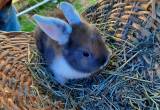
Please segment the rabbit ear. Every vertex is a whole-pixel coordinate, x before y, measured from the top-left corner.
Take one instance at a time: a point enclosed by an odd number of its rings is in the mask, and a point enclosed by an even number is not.
[[[38,15],[34,15],[33,18],[42,30],[52,39],[56,41],[61,45],[62,45],[68,42],[70,34],[72,31],[72,30],[71,26],[64,21],[57,18],[45,17]]]
[[[72,4],[65,2],[61,2],[59,6],[59,9],[62,10],[63,13],[66,18],[70,24],[77,24],[81,23],[81,21],[80,17],[78,13],[75,9]]]

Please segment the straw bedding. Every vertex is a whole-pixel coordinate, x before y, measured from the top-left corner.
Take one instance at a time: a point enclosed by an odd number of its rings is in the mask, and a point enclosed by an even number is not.
[[[48,95],[41,93],[40,93],[39,89],[35,86],[34,81],[32,77],[32,75],[28,68],[27,64],[30,63],[31,66],[30,60],[32,56],[31,50],[29,49],[35,48],[34,41],[32,35],[32,33],[17,32],[12,32],[8,33],[4,32],[0,32],[0,109],[3,110],[45,110],[58,109],[59,107],[63,107],[63,105],[59,102],[55,103],[50,100]]]
[[[56,109],[60,110],[64,109],[83,110],[120,110],[124,109],[128,110],[132,109],[139,110],[159,110],[160,106],[160,14],[159,12],[160,2],[155,0],[120,0],[122,1],[114,0],[109,1],[107,0],[99,0],[96,4],[86,9],[82,14],[89,22],[96,26],[107,44],[112,50],[112,56],[109,64],[101,71],[100,71],[88,79],[76,80],[69,81],[67,85],[61,86],[55,81],[50,72],[46,70],[44,61],[38,53],[34,44],[34,39],[32,33],[9,33],[1,32],[0,37],[0,103],[0,107],[8,109],[14,108],[19,109],[33,109],[42,110]]]

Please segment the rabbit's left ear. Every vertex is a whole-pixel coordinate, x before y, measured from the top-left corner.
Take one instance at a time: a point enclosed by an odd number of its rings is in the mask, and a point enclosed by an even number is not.
[[[71,31],[72,33],[72,28],[69,24],[64,21],[57,18],[47,17],[42,16],[38,15],[34,15],[33,18],[39,26],[48,36],[49,37],[54,40],[58,42],[61,46],[62,45],[68,42]]]
[[[80,15],[78,13],[73,6],[73,5],[67,2],[61,2],[59,6],[59,9],[62,10],[63,13],[66,18],[70,24],[77,24],[81,23]]]

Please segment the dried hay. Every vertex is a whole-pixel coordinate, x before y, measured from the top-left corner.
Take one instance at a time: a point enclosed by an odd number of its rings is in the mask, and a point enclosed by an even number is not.
[[[0,109],[3,110],[27,110],[25,109],[34,110],[50,110],[54,109],[55,110],[61,107],[62,108],[63,107],[61,102],[55,102],[57,103],[52,102],[47,93],[41,93],[34,83],[31,73],[28,68],[27,65],[30,61],[30,57],[32,57],[32,54],[30,50],[31,48],[35,48],[34,41],[33,36],[32,38],[32,33],[16,32],[7,33],[5,32],[0,32]]]
[[[95,110],[110,110],[114,109],[118,110],[125,109],[132,109],[159,110],[160,106],[160,19],[159,8],[160,6],[159,1],[153,0],[127,0],[121,1],[114,0],[110,1],[106,0],[101,0],[95,5],[89,8],[82,14],[88,21],[97,26],[108,46],[111,48],[113,52],[111,60],[107,67],[93,76],[92,78],[75,81],[71,81],[65,86],[61,86],[57,83],[55,81],[52,75],[45,67],[45,63],[40,63],[44,60],[39,55],[35,47],[35,46],[30,45],[33,37],[19,37],[14,33],[8,33],[7,37],[0,37],[0,45],[3,45],[3,42],[8,41],[4,46],[0,47],[1,55],[0,53],[1,64],[8,65],[10,60],[6,60],[5,57],[10,58],[18,59],[16,62],[19,62],[17,66],[9,69],[15,71],[16,67],[25,68],[20,71],[17,68],[17,75],[13,75],[6,74],[4,70],[8,70],[8,66],[5,67],[1,73],[2,78],[1,78],[0,82],[3,87],[0,88],[2,94],[0,98],[3,106],[9,107],[12,105],[20,107],[30,107],[34,108],[50,106],[55,107],[57,100],[61,108],[58,109]],[[34,104],[29,102],[28,96],[34,96],[38,100]],[[11,89],[10,92],[9,98],[4,95],[4,87]],[[12,78],[18,80],[18,86],[14,86],[12,85]],[[19,97],[16,93],[20,91],[23,95],[23,99],[16,98],[14,97]],[[10,41],[9,35],[16,36],[16,40]],[[11,50],[6,48],[11,48],[14,43],[18,44]],[[33,80],[29,72],[26,67],[31,71],[34,81]],[[21,101],[22,104],[15,103],[17,99]],[[4,49],[10,51],[6,56]],[[17,39],[24,39],[22,43]],[[26,94],[26,90],[30,90],[31,92]],[[11,52],[16,52],[15,57]],[[24,40],[26,45],[18,45],[24,43]],[[20,35],[28,34],[26,33],[21,33]],[[30,89],[24,89],[24,87],[28,87]],[[2,33],[2,35],[6,35],[6,33]],[[19,48],[23,48],[24,52]],[[1,98],[5,98],[4,102]],[[21,60],[21,57],[26,60]],[[21,86],[25,84],[28,86]],[[11,98],[12,103],[9,102]],[[55,108],[50,108],[54,110]],[[19,73],[21,73],[19,77]]]

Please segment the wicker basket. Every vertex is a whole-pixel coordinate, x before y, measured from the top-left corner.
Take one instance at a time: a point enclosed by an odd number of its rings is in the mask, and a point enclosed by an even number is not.
[[[100,29],[101,30],[103,34],[108,34],[115,37],[120,40],[120,39],[124,39],[124,40],[128,39],[131,40],[144,39],[148,36],[149,36],[158,29],[160,29],[160,11],[159,6],[160,8],[160,2],[159,2],[155,0],[111,0],[99,0],[99,1],[96,5],[92,6],[86,10],[83,14],[87,20],[96,25],[98,29]]]
[[[12,32],[8,33],[4,32],[0,32],[0,109],[3,110],[45,110],[58,109],[58,107],[62,107],[64,106],[60,103],[62,102],[53,103],[49,98],[49,96],[42,93],[38,93],[40,92],[37,87],[36,87],[32,77],[31,73],[28,68],[27,64],[29,64],[32,56],[31,51],[35,48],[34,41],[32,35],[32,33],[16,32]]]
[[[98,28],[107,44],[113,51],[112,59],[107,67],[102,71],[91,78],[86,80],[72,81],[66,86],[61,86],[55,82],[50,73],[46,70],[45,65],[40,61],[44,60],[39,56],[34,44],[32,33],[26,33],[22,32],[16,33],[11,33],[1,32],[0,35],[0,109],[5,109],[10,110],[14,109],[21,110],[51,110],[72,109],[100,110],[123,109],[156,109],[160,108],[159,103],[160,99],[159,95],[160,87],[160,18],[159,10],[160,4],[157,0],[110,0],[112,1],[104,0],[100,0],[95,5],[88,8],[82,14],[86,19]]]

